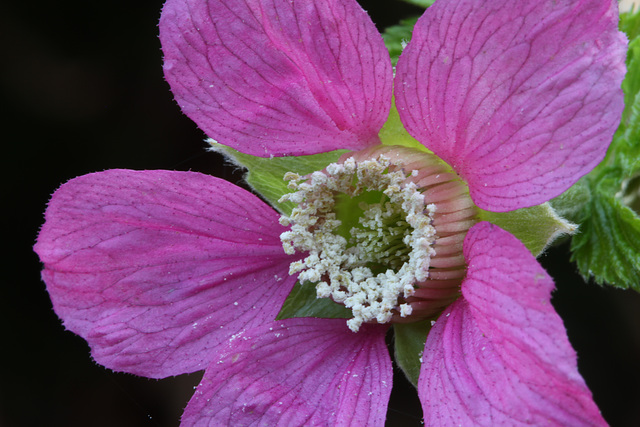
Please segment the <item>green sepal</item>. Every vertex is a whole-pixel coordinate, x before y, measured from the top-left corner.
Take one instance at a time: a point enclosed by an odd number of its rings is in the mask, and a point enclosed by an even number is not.
[[[401,121],[395,102],[395,98],[392,99],[391,108],[387,120],[380,131],[379,136],[382,145],[397,145],[412,148],[424,152],[432,153],[426,147],[411,136],[406,130]]]
[[[418,379],[420,373],[421,361],[427,336],[432,326],[431,320],[426,320],[418,322],[405,324],[398,323],[393,325],[394,331],[394,353],[396,362],[405,374],[407,378],[413,385],[417,387]]]
[[[605,283],[620,288],[631,288],[640,292],[640,218],[629,208],[614,196],[606,196],[601,193],[598,197],[594,197],[585,213],[590,218],[582,223],[580,233],[573,237],[571,248],[573,252],[571,260],[575,261],[581,274],[586,279],[593,277],[596,283],[601,284]]]
[[[283,178],[286,172],[293,172],[303,175],[322,170],[328,165],[337,161],[340,156],[349,150],[339,150],[313,155],[263,158],[242,153],[236,150],[213,141],[209,140],[212,150],[222,154],[234,164],[246,168],[248,171],[244,178],[248,184],[282,214],[289,215],[295,206],[292,202],[277,202],[283,195],[291,192]]]
[[[582,212],[591,200],[591,190],[589,186],[588,179],[584,177],[562,194],[553,199],[549,202],[558,214],[562,217],[574,223],[579,223],[582,218]]]
[[[480,210],[479,217],[480,220],[490,222],[511,233],[521,241],[534,256],[538,256],[556,240],[563,235],[570,235],[576,232],[577,226],[560,216],[548,202],[540,205],[508,212],[499,213]]]
[[[297,281],[282,307],[275,320],[280,320],[288,318],[310,317],[317,318],[340,318],[347,319],[353,317],[352,312],[344,306],[335,302],[328,298],[317,298],[315,284],[307,283],[301,284]]]

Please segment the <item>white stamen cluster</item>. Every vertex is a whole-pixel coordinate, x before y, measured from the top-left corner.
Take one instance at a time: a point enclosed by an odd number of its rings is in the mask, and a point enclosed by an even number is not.
[[[315,172],[305,178],[291,172],[284,176],[293,192],[282,197],[279,202],[290,201],[297,204],[290,217],[282,217],[279,223],[292,228],[280,236],[286,254],[293,254],[296,250],[309,253],[306,258],[291,264],[289,274],[299,273],[299,281],[315,283],[319,299],[329,297],[351,309],[354,317],[347,322],[350,329],[356,333],[363,322],[376,321],[381,324],[390,321],[394,310],[404,317],[411,315],[411,306],[398,303],[401,294],[405,299],[414,293],[414,283],[427,279],[431,256],[435,253],[432,247],[435,237],[435,228],[431,226],[435,205],[425,206],[424,197],[414,183],[409,181],[403,170],[390,171],[391,161],[381,154],[377,159],[357,162],[351,157],[343,163],[330,164],[324,172]],[[368,191],[375,191],[383,193],[381,203],[374,204],[360,203],[361,214],[358,227],[351,228],[349,240],[334,232],[341,224],[335,213],[336,196],[341,193],[351,197],[358,197]],[[387,270],[374,275],[371,267]]]

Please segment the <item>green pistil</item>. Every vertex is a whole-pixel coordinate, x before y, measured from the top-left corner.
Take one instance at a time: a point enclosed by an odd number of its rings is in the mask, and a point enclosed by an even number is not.
[[[363,214],[359,219],[359,227],[350,229],[351,237],[348,246],[360,248],[363,258],[367,260],[367,266],[374,271],[384,272],[388,267],[397,272],[404,263],[408,261],[411,250],[404,241],[406,237],[412,230],[408,224],[400,206],[389,203],[385,195],[385,199],[380,203],[372,205],[360,205]],[[383,205],[387,209],[387,216],[381,216],[381,223],[377,223],[369,217],[375,212],[381,211]]]
[[[333,211],[341,222],[340,226],[333,232],[343,237],[348,241],[352,238],[351,229],[361,227],[360,219],[364,213],[363,205],[366,206],[377,203],[384,198],[389,199],[380,191],[375,191],[367,188],[362,194],[353,196],[343,193],[338,193],[334,195],[334,202]]]

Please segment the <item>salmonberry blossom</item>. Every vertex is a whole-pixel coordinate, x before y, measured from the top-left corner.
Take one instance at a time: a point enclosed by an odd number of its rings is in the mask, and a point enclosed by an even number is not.
[[[616,0],[437,0],[420,19],[394,71],[379,32],[355,0],[167,0],[159,23],[166,77],[182,110],[219,143],[257,157],[297,156],[349,149],[338,161],[308,175],[286,174],[291,191],[280,199],[296,207],[282,215],[249,192],[214,177],[191,172],[110,170],[73,179],[53,194],[35,249],[44,263],[43,276],[55,310],[67,328],[88,340],[95,361],[111,369],[157,379],[205,369],[204,376],[182,417],[183,425],[383,425],[392,384],[392,365],[384,338],[389,329],[420,321],[433,324],[424,344],[417,387],[427,425],[605,425],[580,374],[561,320],[550,303],[553,281],[519,240],[497,226],[477,219],[479,210],[505,212],[541,204],[565,191],[603,158],[621,115],[626,38],[618,32]],[[352,310],[350,320],[318,317],[275,319],[297,281],[316,288],[317,295]],[[378,137],[390,113],[393,95],[405,130],[425,147],[399,147]]]

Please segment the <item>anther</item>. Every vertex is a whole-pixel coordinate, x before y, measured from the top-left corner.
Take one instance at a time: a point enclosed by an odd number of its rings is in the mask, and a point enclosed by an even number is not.
[[[468,196],[466,185],[443,163],[433,155],[401,147],[378,147],[359,152],[346,154],[337,162],[320,171],[304,177],[291,173],[285,176],[293,192],[282,197],[280,201],[291,201],[297,204],[290,216],[281,218],[281,223],[292,228],[281,235],[284,251],[290,255],[296,251],[308,253],[304,259],[290,264],[290,274],[298,274],[300,283],[310,282],[315,284],[318,298],[331,298],[351,309],[354,317],[347,322],[354,332],[365,322],[403,322],[420,320],[436,314],[458,296],[460,283],[466,267],[462,255],[462,242],[467,231],[475,220],[476,211]]]

